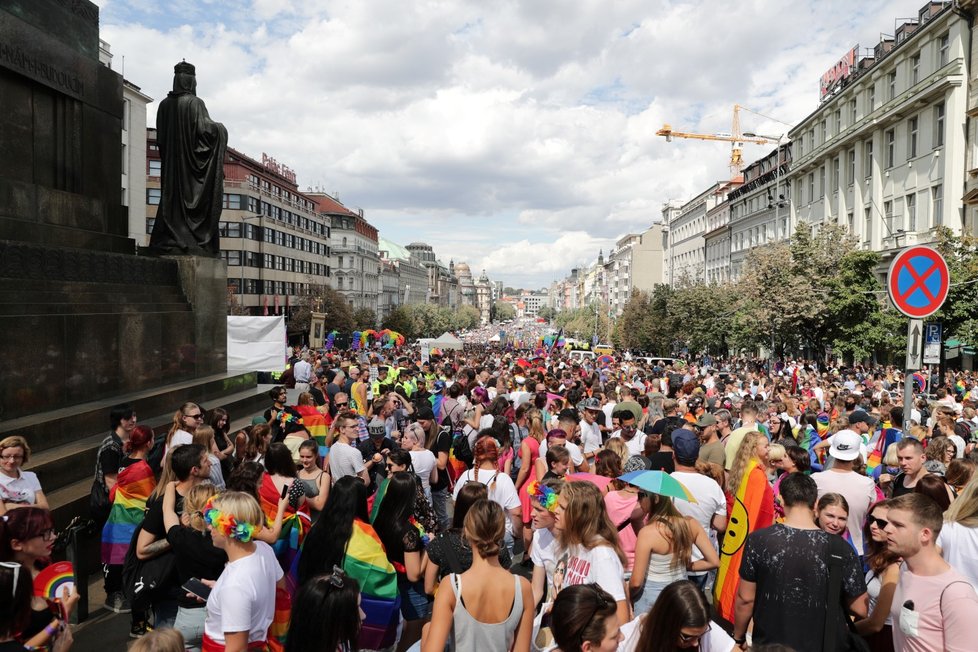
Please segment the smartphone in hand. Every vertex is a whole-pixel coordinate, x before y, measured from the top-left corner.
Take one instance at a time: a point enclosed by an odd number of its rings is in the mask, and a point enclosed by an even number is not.
[[[281,492],[281,499],[285,499],[288,494],[290,487],[289,485],[284,485]]]
[[[181,588],[188,593],[193,595],[206,602],[212,589],[196,578],[190,578],[183,584]]]

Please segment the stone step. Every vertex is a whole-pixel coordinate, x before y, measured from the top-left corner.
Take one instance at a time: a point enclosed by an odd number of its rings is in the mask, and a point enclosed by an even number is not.
[[[85,480],[89,487],[94,474],[97,452],[106,434],[107,430],[34,454],[25,468],[37,474],[43,489],[50,499],[51,493],[80,480]],[[264,410],[268,402],[266,391],[255,388],[207,401],[200,402],[205,411],[218,407],[224,408],[232,416],[232,426],[241,421],[243,427],[250,424],[252,416]],[[179,405],[175,405],[173,410],[150,418],[139,418],[140,425],[150,426],[157,434],[168,431],[172,421],[172,415]],[[134,403],[138,417],[140,407],[138,403]],[[54,509],[56,505],[52,500],[51,505]]]
[[[8,435],[19,434],[26,437],[32,448],[37,453],[93,436],[106,433],[108,426],[108,414],[111,406],[122,403],[131,403],[139,414],[154,416],[172,414],[182,403],[191,400],[203,403],[207,407],[219,407],[223,399],[241,393],[246,394],[257,390],[257,373],[236,374],[224,373],[193,379],[135,392],[116,394],[108,398],[8,420],[0,421],[0,438]]]
[[[124,314],[132,311],[128,304],[108,302],[94,303],[84,303],[66,302],[60,303],[26,304],[4,303],[0,302],[0,316],[76,315],[101,315]],[[187,302],[175,303],[160,303],[141,302],[138,307],[141,314],[158,313],[191,312],[191,307]]]
[[[179,289],[169,286],[152,286],[120,285],[99,290],[88,288],[81,290],[63,289],[0,291],[0,305],[12,303],[35,305],[53,303],[115,303],[119,304],[142,303],[162,303],[183,302],[187,300]]]

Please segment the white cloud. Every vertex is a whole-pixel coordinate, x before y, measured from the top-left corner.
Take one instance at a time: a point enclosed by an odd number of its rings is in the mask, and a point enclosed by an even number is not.
[[[738,103],[792,124],[816,108],[818,77],[852,44],[872,45],[880,32],[891,31],[895,16],[914,15],[922,1],[752,0],[734,4],[712,0],[576,0],[572,3],[462,0],[428,2],[321,0],[165,0],[100,0],[102,30],[127,78],[159,101],[171,86],[173,64],[184,58],[198,65],[198,91],[214,117],[227,125],[232,146],[258,158],[264,151],[296,170],[301,187],[316,186],[338,192],[386,234],[432,243],[442,259],[464,260],[498,278],[538,285],[564,275],[574,265],[589,260],[621,234],[643,229],[658,218],[664,201],[690,197],[727,174],[728,145],[698,141],[666,142],[654,134],[667,121],[676,129],[703,132],[729,131],[732,105]],[[777,121],[743,113],[743,130],[776,135],[788,129]],[[765,147],[747,146],[747,160],[765,155]]]

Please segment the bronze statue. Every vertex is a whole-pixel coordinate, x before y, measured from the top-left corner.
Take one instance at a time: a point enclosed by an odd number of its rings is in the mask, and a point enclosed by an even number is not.
[[[196,96],[195,67],[184,61],[175,65],[173,89],[160,103],[157,114],[157,141],[162,162],[161,181],[161,198],[150,242],[150,249],[156,253],[219,255],[219,224],[223,200],[223,166],[227,141],[227,131],[223,124],[211,120],[203,101]]]

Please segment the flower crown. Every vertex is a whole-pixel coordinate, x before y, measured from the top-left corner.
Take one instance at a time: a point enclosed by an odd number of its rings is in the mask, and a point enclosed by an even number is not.
[[[531,481],[527,487],[527,492],[529,496],[536,500],[543,507],[552,513],[556,510],[558,501],[558,494],[551,488],[536,481]]]
[[[245,522],[238,522],[233,515],[221,511],[213,506],[216,496],[209,499],[202,511],[204,519],[208,525],[228,538],[244,543],[251,542],[259,526]]]

